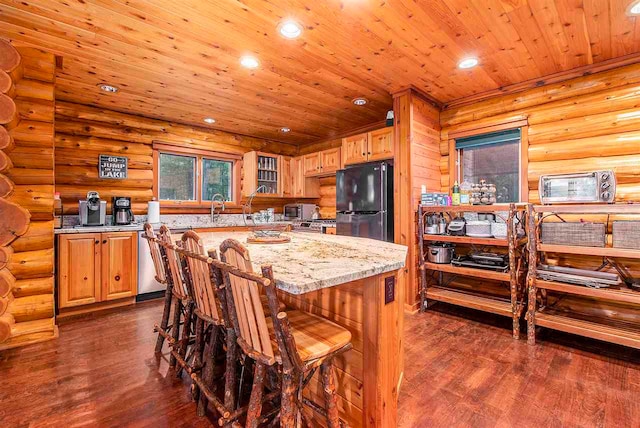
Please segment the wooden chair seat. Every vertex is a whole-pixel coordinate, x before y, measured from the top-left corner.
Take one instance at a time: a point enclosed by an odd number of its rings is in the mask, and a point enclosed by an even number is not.
[[[309,313],[297,310],[288,310],[286,313],[291,327],[292,333],[300,359],[304,362],[312,361],[326,356],[342,348],[350,343],[351,339],[351,335],[350,331],[331,321]],[[270,316],[266,320],[271,337],[275,338],[273,323]],[[272,341],[273,349],[278,353],[278,346],[274,338]]]

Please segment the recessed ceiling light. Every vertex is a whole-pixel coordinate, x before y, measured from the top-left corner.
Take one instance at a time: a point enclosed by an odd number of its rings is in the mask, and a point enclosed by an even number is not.
[[[203,119],[207,124],[213,124],[217,121],[213,118],[208,117]]]
[[[629,7],[627,11],[627,14],[631,16],[633,16],[640,15],[640,1],[634,1]]]
[[[365,98],[363,97],[359,97],[352,100],[352,102],[357,106],[363,106],[367,104],[368,102],[369,101]]]
[[[292,20],[288,20],[281,23],[278,27],[280,34],[284,37],[288,39],[294,39],[300,36],[302,32],[302,26],[296,22]]]
[[[463,69],[467,69],[475,67],[479,63],[478,59],[473,57],[469,57],[462,60],[458,63],[458,68]]]
[[[252,56],[248,55],[240,58],[240,62],[242,66],[246,68],[253,69],[257,68],[260,64],[257,58],[256,58]]]
[[[99,86],[102,91],[110,93],[117,93],[119,89],[117,87],[106,84],[101,84]]]
[[[288,127],[282,127],[281,129],[280,127],[280,132],[284,133],[288,133],[292,130]]]

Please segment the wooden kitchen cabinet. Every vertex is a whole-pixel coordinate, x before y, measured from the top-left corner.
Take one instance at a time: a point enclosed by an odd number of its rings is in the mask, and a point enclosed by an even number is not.
[[[367,133],[369,134],[368,141],[368,149],[367,153],[368,157],[368,161],[382,160],[387,159],[392,159],[394,155],[393,127],[389,127]]]
[[[366,133],[350,136],[343,139],[343,147],[342,145],[344,159],[343,161],[344,165],[362,163],[367,162],[368,140],[368,134]]]
[[[282,179],[281,192],[283,197],[295,197],[293,189],[294,179],[292,172],[292,164],[294,159],[291,157],[283,156],[281,159],[281,175]]]
[[[87,234],[78,234],[60,235],[58,249],[58,299],[60,308],[70,307],[100,302],[101,288],[100,283],[101,271],[101,233],[89,233]]]
[[[101,263],[102,285],[101,301],[106,301],[136,296],[137,292],[137,234],[128,232],[115,232],[111,233],[102,233]]]
[[[303,156],[304,174],[305,176],[318,175],[320,172],[320,152],[308,154]]]
[[[322,174],[327,174],[334,173],[341,168],[341,147],[325,150],[320,152],[320,170]]]
[[[381,129],[344,138],[342,147],[343,153],[343,161],[344,165],[356,164],[361,163],[388,159],[392,159],[394,155],[393,127],[387,127]]]
[[[252,151],[245,154],[243,158],[243,172],[244,176],[243,183],[243,196],[248,197],[259,188],[263,188],[257,193],[261,196],[280,197],[282,193],[282,156],[273,154]]]
[[[308,177],[305,173],[305,156],[298,156],[300,157],[293,158],[291,162],[291,169],[292,183],[291,187],[292,191],[292,197],[299,198],[315,198],[319,197],[319,179],[316,177]]]
[[[330,175],[340,169],[342,164],[341,159],[341,148],[339,147],[304,155],[304,173],[305,177]]]
[[[137,269],[138,265],[137,248],[137,232],[113,232],[111,233],[89,233],[60,235],[58,239],[58,302],[61,309],[102,302],[129,297],[134,297],[137,293]]]

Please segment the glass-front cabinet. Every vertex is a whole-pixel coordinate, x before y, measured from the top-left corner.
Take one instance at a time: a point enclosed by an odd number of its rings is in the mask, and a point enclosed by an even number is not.
[[[249,196],[255,192],[262,196],[270,196],[277,197],[282,196],[282,183],[283,177],[282,168],[283,156],[253,151],[245,154],[243,167],[244,171],[243,196]]]

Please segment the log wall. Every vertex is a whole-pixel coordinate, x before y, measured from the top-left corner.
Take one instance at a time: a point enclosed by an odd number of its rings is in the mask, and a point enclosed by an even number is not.
[[[54,285],[53,274],[54,252],[53,216],[54,160],[54,110],[55,56],[34,48],[14,47],[0,39],[0,132],[0,350],[51,339],[57,336],[57,328],[54,322]]]
[[[539,203],[538,182],[540,175],[611,169],[615,171],[618,183],[616,202],[640,202],[640,63],[623,67],[517,93],[497,97],[452,108],[445,108],[441,113],[440,169],[442,191],[450,191],[454,178],[450,173],[449,142],[458,133],[481,133],[495,126],[511,122],[528,121],[528,141],[525,177],[528,183],[528,202]],[[595,268],[601,264],[602,258],[558,254],[549,256],[547,263],[582,268]],[[506,294],[506,290],[496,284],[461,279],[454,283],[457,287],[480,289],[497,294]],[[640,264],[632,260],[622,260],[635,276],[640,274]],[[580,220],[607,222],[606,216],[579,215]],[[630,217],[612,217],[608,221],[639,219]],[[578,217],[562,216],[568,220],[578,221]]]
[[[55,152],[56,156],[55,181],[56,191],[60,192],[65,214],[78,214],[78,200],[84,199],[88,190],[97,190],[102,198],[108,200],[109,213],[111,196],[131,196],[135,214],[146,214],[147,204],[153,197],[153,141],[192,148],[238,154],[254,150],[286,155],[297,155],[297,146],[203,128],[198,128],[62,101],[57,101],[56,106]],[[124,180],[102,180],[98,178],[98,158],[100,154],[126,156],[129,160],[128,178]],[[279,199],[261,200],[257,198],[252,205],[256,210],[272,206],[281,211],[283,205],[290,201],[283,198]],[[192,212],[205,212],[209,209],[187,208],[170,209],[163,207],[161,213]],[[232,208],[226,212],[242,212]]]

